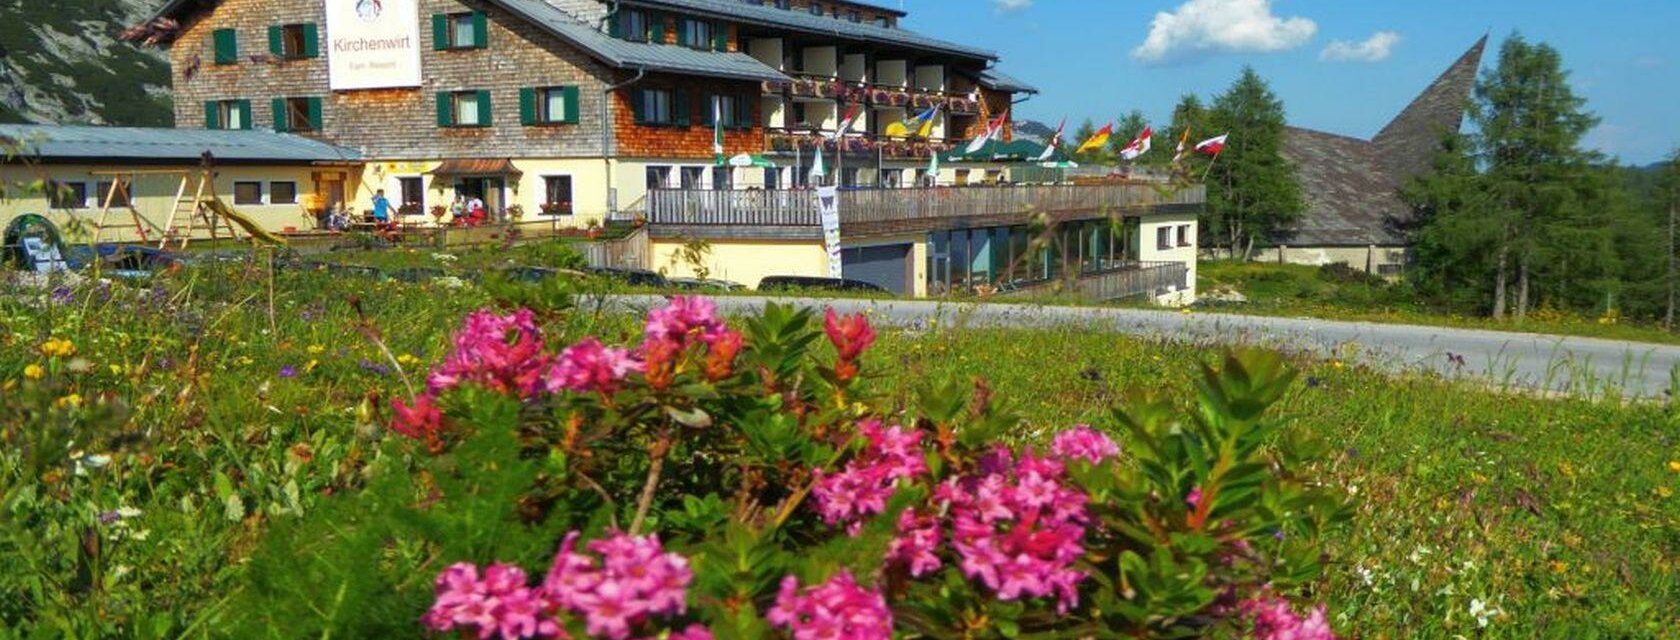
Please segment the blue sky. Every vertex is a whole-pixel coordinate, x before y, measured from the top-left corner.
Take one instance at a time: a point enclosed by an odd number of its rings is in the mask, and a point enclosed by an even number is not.
[[[1178,97],[1187,92],[1209,97],[1228,86],[1244,64],[1252,64],[1285,102],[1291,124],[1369,138],[1484,33],[1493,35],[1483,69],[1495,63],[1499,41],[1514,31],[1560,49],[1576,90],[1604,121],[1586,143],[1633,165],[1659,161],[1680,144],[1680,39],[1667,32],[1680,22],[1680,0],[1098,0],[874,0],[910,12],[904,27],[945,39],[990,48],[1002,56],[1000,69],[1039,87],[1042,94],[1019,106],[1016,115],[1054,124],[1066,115],[1070,130],[1086,117],[1101,123],[1138,107],[1154,121],[1165,121]]]

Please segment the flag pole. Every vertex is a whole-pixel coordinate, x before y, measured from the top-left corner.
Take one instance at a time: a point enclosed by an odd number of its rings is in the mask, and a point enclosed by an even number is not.
[[[1223,153],[1223,145],[1216,153],[1205,168],[1203,174],[1197,182],[1205,182],[1207,176],[1211,170],[1211,168]]]

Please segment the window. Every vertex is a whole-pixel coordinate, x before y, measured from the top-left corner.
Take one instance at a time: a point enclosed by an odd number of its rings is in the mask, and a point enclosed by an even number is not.
[[[547,124],[576,124],[578,120],[578,87],[546,87],[521,90],[521,122],[526,125]]]
[[[780,9],[786,10],[791,9],[791,0],[775,0],[775,6]]]
[[[270,53],[277,57],[288,60],[315,58],[319,55],[318,27],[312,23],[300,24],[278,25],[269,27],[268,36]]]
[[[128,183],[120,181],[102,181],[96,184],[97,204],[102,207],[108,205],[112,207],[131,207],[130,188]],[[111,193],[115,188],[115,194]]]
[[[681,170],[681,189],[698,189],[702,186],[702,181],[705,170],[705,167],[683,167]]]
[[[213,63],[217,65],[228,65],[237,63],[238,57],[237,32],[233,29],[218,29],[211,32],[211,41],[213,52]]]
[[[50,189],[50,207],[54,209],[82,209],[87,207],[87,184],[83,182],[68,182],[50,181],[48,185]]]
[[[695,19],[682,19],[679,34],[679,45],[700,49],[718,49],[714,40],[715,27],[711,22]]]
[[[249,181],[234,182],[234,204],[245,205],[259,205],[264,204],[262,196],[263,191],[261,182]]]
[[[821,16],[824,14],[823,8],[821,4],[813,2],[809,7],[809,11],[812,15]]]
[[[1161,226],[1156,228],[1157,234],[1157,250],[1169,250],[1174,248],[1173,235],[1173,228],[1169,226]]]
[[[633,99],[634,116],[637,123],[643,124],[687,126],[689,120],[688,107],[685,93],[664,89],[642,89],[635,92]]]
[[[667,166],[649,166],[646,170],[647,189],[659,189],[668,188],[670,183],[671,167]]]
[[[843,167],[841,171],[841,180],[840,185],[847,187],[856,187],[860,186],[860,170],[855,167]]]
[[[206,129],[224,129],[235,130],[252,128],[250,102],[246,100],[223,100],[206,102],[205,107]]]
[[[399,188],[399,199],[397,204],[400,215],[418,215],[425,212],[425,192],[423,179],[417,176],[397,177]]]
[[[1191,234],[1192,225],[1180,225],[1177,229],[1177,247],[1188,247],[1192,245]]]
[[[753,127],[751,106],[754,99],[744,96],[726,95],[714,96],[717,102],[715,106],[722,128],[749,129]],[[707,110],[713,109],[712,105],[708,105]]]
[[[1402,271],[1403,265],[1396,263],[1377,264],[1377,274],[1381,276],[1387,277],[1399,275]]]
[[[650,23],[649,16],[645,11],[626,9],[621,9],[611,27],[615,31],[612,35],[626,40],[642,42],[650,40]]]
[[[271,181],[269,185],[270,204],[297,204],[297,183],[289,181]]]
[[[481,49],[487,46],[488,32],[486,15],[482,12],[475,12],[433,15],[434,50],[473,49]]]
[[[544,215],[569,215],[573,214],[572,205],[572,176],[547,176],[543,178],[545,189],[545,199],[541,206]]]
[[[958,186],[967,186],[969,183],[970,169],[957,169],[955,177],[955,184]]]
[[[780,181],[781,175],[780,169],[776,168],[763,168],[764,184],[764,188],[770,190],[781,189]]]
[[[876,16],[873,22],[875,26],[882,28],[890,28],[891,26],[889,19],[884,16]]]
[[[272,104],[276,131],[305,132],[315,132],[321,130],[322,114],[322,102],[320,98],[303,97],[299,98],[274,98]]]
[[[851,22],[858,23],[862,20],[859,12],[855,10],[849,10],[846,15],[846,19]]]
[[[477,127],[492,125],[490,93],[484,89],[475,91],[460,91],[439,93],[437,106],[438,112],[438,125],[444,127]]]
[[[717,190],[728,190],[732,188],[733,178],[733,172],[732,168],[726,166],[714,167],[712,173],[712,189]]]

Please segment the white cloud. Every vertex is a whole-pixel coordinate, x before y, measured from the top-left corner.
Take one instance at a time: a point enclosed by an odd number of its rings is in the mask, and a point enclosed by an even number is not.
[[[1132,51],[1133,58],[1146,63],[1166,63],[1212,53],[1270,53],[1299,47],[1312,39],[1318,29],[1315,21],[1302,17],[1280,18],[1272,13],[1271,0],[1187,0],[1174,11],[1156,13],[1146,40]]]
[[[1010,13],[1024,10],[1032,6],[1034,0],[992,0],[995,10],[999,13]]]
[[[1400,34],[1392,31],[1378,31],[1365,41],[1359,42],[1340,40],[1332,41],[1320,54],[1320,60],[1347,62],[1380,62],[1390,57],[1394,47],[1402,41]]]

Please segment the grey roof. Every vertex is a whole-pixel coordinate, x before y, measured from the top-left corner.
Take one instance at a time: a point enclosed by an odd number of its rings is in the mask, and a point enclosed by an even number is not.
[[[649,70],[691,74],[743,80],[784,82],[790,79],[786,76],[745,53],[704,51],[684,47],[633,42],[612,37],[597,30],[565,12],[540,0],[492,0],[511,12],[571,43],[612,66],[623,68],[645,68]]]
[[[1333,246],[1402,245],[1408,243],[1404,230],[1413,213],[1399,196],[1399,188],[1408,180],[1429,170],[1443,133],[1458,132],[1486,43],[1485,37],[1476,43],[1410,104],[1371,141],[1295,127],[1286,128],[1281,154],[1296,167],[1296,176],[1309,207],[1293,230],[1277,241],[1296,246]]]
[[[1018,79],[993,69],[986,69],[979,74],[977,80],[981,86],[1000,91],[1015,93],[1025,93],[1038,94],[1037,88]]]
[[[728,18],[742,22],[873,43],[888,43],[906,47],[979,59],[996,60],[999,56],[993,51],[944,41],[899,28],[882,27],[824,16],[816,16],[804,11],[779,9],[773,6],[749,4],[734,0],[627,0],[627,4],[667,9]]]
[[[0,125],[0,135],[19,141],[23,147],[23,155],[51,161],[82,160],[93,161],[128,160],[138,163],[174,162],[197,163],[207,150],[221,163],[294,163],[360,161],[361,157],[357,151],[300,136],[263,130],[217,130],[51,125]]]

